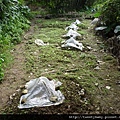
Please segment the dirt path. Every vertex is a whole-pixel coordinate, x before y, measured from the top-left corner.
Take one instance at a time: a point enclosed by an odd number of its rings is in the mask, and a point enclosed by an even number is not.
[[[20,44],[15,46],[14,50],[12,52],[13,58],[14,56],[14,61],[10,68],[6,70],[5,77],[4,81],[0,85],[0,92],[3,94],[0,94],[0,102],[3,104],[0,104],[0,109],[1,113],[56,113],[96,113],[94,114],[101,113],[107,113],[120,114],[120,97],[119,90],[120,92],[120,87],[117,83],[120,79],[120,75],[117,69],[117,64],[116,60],[107,53],[104,52],[104,46],[99,37],[95,36],[89,24],[91,20],[84,20],[83,22],[87,27],[82,26],[81,30],[83,34],[82,43],[93,48],[90,50],[85,50],[84,52],[72,51],[66,51],[59,49],[59,40],[56,45],[56,41],[51,41],[50,37],[49,40],[47,34],[51,35],[51,37],[56,34],[56,38],[61,36],[65,32],[61,33],[61,30],[70,23],[62,24],[67,21],[60,22],[59,29],[59,31],[57,27],[59,23],[52,24],[53,21],[49,20],[37,21],[40,19],[36,19],[35,23],[33,23],[30,30],[26,33],[24,37],[25,39]],[[60,79],[63,84],[63,88],[61,89],[64,94],[66,99],[64,103],[59,106],[54,106],[43,108],[35,108],[24,110],[19,110],[17,107],[21,93],[20,88],[23,85],[28,81],[33,78],[39,77],[39,76],[44,74],[51,79],[56,78]],[[46,37],[46,42],[51,42],[52,45],[45,50],[46,48],[38,48],[34,43],[34,39],[41,36]],[[80,96],[78,93],[83,87],[86,92],[84,96]],[[51,48],[56,56],[55,59],[50,56],[54,53],[51,53]],[[52,71],[53,69],[57,73],[50,73],[47,71]],[[13,95],[13,99],[10,100],[10,95]],[[39,53],[42,56],[39,59]],[[57,35],[57,29],[59,34]],[[59,53],[62,56],[58,56]],[[79,69],[73,69],[74,67]],[[72,20],[68,21],[71,22]],[[53,59],[53,61],[50,60]],[[54,31],[55,28],[55,33]],[[42,57],[43,54],[43,59]]]
[[[14,93],[25,80],[24,62],[25,61],[24,54],[24,45],[25,43],[23,42],[15,47],[13,52],[14,62],[8,70],[6,70],[5,77],[5,78],[0,86],[0,92],[3,94],[0,94],[0,103],[3,103],[1,104],[0,105],[0,109],[4,107],[4,106],[8,100],[11,94],[12,95]]]

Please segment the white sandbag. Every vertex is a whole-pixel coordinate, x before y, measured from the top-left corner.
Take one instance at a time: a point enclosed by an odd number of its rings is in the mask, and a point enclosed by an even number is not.
[[[42,40],[38,39],[36,39],[35,42],[38,46],[42,46],[46,45]]]
[[[80,34],[75,31],[71,29],[70,29],[67,34],[62,36],[63,38],[67,37],[71,38],[70,37],[76,38],[77,37],[81,37],[81,34]]]
[[[77,24],[71,23],[71,25],[65,28],[65,31],[72,29],[72,30],[77,31],[79,28],[75,25]]]
[[[76,48],[82,51],[84,47],[82,43],[80,43],[77,41],[72,37],[66,41],[65,42],[61,47],[67,47],[67,48],[71,47]]]
[[[80,24],[81,24],[81,23],[77,18],[75,22],[73,23],[77,25]]]
[[[56,83],[55,80],[50,81],[50,80],[45,77],[41,77],[36,79],[31,80],[28,82],[27,82],[25,86],[28,91],[28,93],[24,95],[22,95],[20,99],[20,103],[18,107],[20,109],[26,108],[37,107],[42,107],[54,105],[58,105],[62,103],[63,103],[64,99],[65,99],[63,94],[58,90],[56,92],[55,88],[62,84],[62,83],[58,81]]]

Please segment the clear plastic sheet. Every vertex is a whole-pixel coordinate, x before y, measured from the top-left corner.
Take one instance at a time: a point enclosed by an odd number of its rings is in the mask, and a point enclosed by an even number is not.
[[[65,28],[65,31],[72,29],[72,30],[77,31],[78,29],[78,28],[75,23],[71,23],[71,25]]]
[[[77,32],[71,29],[70,29],[67,34],[62,36],[63,38],[68,37],[70,38],[71,37],[75,38],[79,36],[80,37],[82,35]]]
[[[61,85],[62,83],[58,81],[53,80],[51,81],[45,77],[42,77],[38,78],[31,80],[28,82],[27,82],[25,86],[28,91],[28,93],[24,95],[21,96],[20,101],[18,108],[21,109],[25,108],[38,107],[42,107],[54,105],[58,105],[62,103],[63,103],[63,102],[65,98],[63,94],[58,90],[56,92],[55,88]]]
[[[68,47],[66,48],[72,47],[78,49],[82,51],[84,47],[82,43],[80,43],[77,41],[72,37],[71,38],[65,41],[65,43],[60,47]]]

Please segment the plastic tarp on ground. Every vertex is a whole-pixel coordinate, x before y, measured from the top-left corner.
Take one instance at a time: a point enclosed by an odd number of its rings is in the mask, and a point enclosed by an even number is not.
[[[30,80],[30,81],[26,83],[25,87],[28,91],[28,93],[24,95],[22,95],[20,99],[20,103],[18,107],[18,108],[22,109],[25,108],[38,107],[42,107],[54,105],[58,105],[62,103],[63,103],[64,99],[65,99],[63,94],[58,90],[56,92],[56,87],[59,87],[62,83],[58,81],[54,80],[51,81],[45,77],[41,77],[39,78]]]
[[[72,30],[77,31],[78,29],[78,28],[75,23],[71,23],[71,25],[65,28],[65,31],[72,29]]]
[[[77,19],[76,20],[74,23],[74,24],[78,25],[82,23]]]
[[[82,51],[84,47],[82,43],[80,43],[77,41],[72,37],[71,38],[65,41],[65,43],[60,47],[68,47],[66,48],[72,47],[78,49]]]
[[[63,38],[67,37],[71,38],[69,37],[77,38],[75,37],[80,37],[82,35],[80,34],[75,31],[71,29],[70,29],[67,34],[62,36]]]
[[[80,28],[76,25],[82,24],[77,18],[76,21],[72,23],[71,24],[71,25],[65,28],[65,31],[72,29],[72,30],[76,31]]]
[[[38,39],[36,39],[35,42],[38,46],[42,46],[46,45],[42,40]]]

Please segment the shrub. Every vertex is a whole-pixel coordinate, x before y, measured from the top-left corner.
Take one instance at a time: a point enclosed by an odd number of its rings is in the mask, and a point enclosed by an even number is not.
[[[101,12],[101,16],[100,16],[102,20],[106,25],[107,27],[108,25],[107,31],[106,29],[106,33],[110,33],[109,32],[114,30],[117,25],[120,25],[120,0],[107,0],[102,8]]]
[[[23,6],[18,0],[0,0],[0,13],[1,11],[0,20],[0,26],[1,24],[0,29],[0,81],[1,81],[4,75],[4,72],[5,64],[7,64],[7,57],[8,57],[6,53],[8,52],[6,51],[9,51],[13,43],[14,44],[19,43],[21,41],[20,36],[23,33],[24,29],[28,29],[29,27],[29,23],[30,23],[27,18],[30,11],[28,7],[27,6]],[[22,3],[22,0],[21,1]]]
[[[46,7],[44,8],[48,8],[48,10],[52,13],[57,13],[55,14],[62,13],[72,11],[78,11],[82,8],[83,8],[87,0],[34,0],[36,1],[30,0],[29,4],[31,1],[31,3],[35,2],[33,3],[37,2],[44,6]]]

